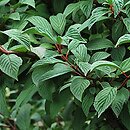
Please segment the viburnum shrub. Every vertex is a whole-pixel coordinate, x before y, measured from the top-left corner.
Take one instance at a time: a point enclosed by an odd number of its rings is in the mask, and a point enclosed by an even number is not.
[[[130,103],[129,99],[130,83],[130,49],[129,45],[130,41],[130,0],[88,0],[84,1],[72,0],[70,1],[60,0],[2,0],[0,2],[0,130],[130,130]]]

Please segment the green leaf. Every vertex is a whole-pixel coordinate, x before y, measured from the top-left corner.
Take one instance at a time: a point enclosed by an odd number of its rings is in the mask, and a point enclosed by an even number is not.
[[[20,16],[18,12],[14,12],[16,13],[11,13],[9,17],[10,19],[15,20],[20,20]]]
[[[76,50],[72,50],[72,52],[77,59],[82,62],[86,62],[88,58],[87,57],[87,48],[84,44],[80,44],[77,48]]]
[[[51,16],[50,19],[51,24],[53,28],[58,34],[62,35],[65,29],[66,21],[65,15],[64,15],[60,13],[55,16]]]
[[[7,4],[10,0],[1,0],[0,2],[0,6],[3,6]]]
[[[38,91],[38,89],[33,83],[32,85],[32,81],[30,84],[30,82],[26,84],[25,83],[26,89],[23,90],[18,96],[16,100],[16,102],[14,108],[17,110],[19,110],[19,106],[20,107],[24,105],[29,101],[30,101],[30,100],[34,94]]]
[[[0,105],[0,114],[1,112],[0,116],[2,113],[4,116],[8,116],[9,114],[8,107],[6,101],[5,88],[6,87],[2,86],[0,88],[0,102],[1,100]]]
[[[47,64],[52,64],[59,63],[63,63],[63,61],[52,57],[47,57],[42,59],[41,59],[37,61],[37,62],[32,65],[31,69],[33,69],[39,66],[41,66]]]
[[[117,41],[120,37],[126,33],[126,28],[123,22],[123,21],[118,18],[114,24],[112,26],[112,38],[116,43]]]
[[[35,7],[35,1],[33,0],[20,0],[18,1],[22,4],[26,4],[32,6],[34,9]]]
[[[90,18],[82,24],[79,30],[81,31],[88,27],[90,29],[96,22],[100,21],[103,16],[104,15],[110,12],[111,11],[107,9],[109,8],[100,7],[95,8],[92,12],[92,14]],[[106,18],[107,18],[107,17],[106,16]]]
[[[62,0],[58,1],[60,0],[53,0],[51,3],[53,6],[54,13],[57,14],[63,12],[66,5],[66,1]]]
[[[28,51],[26,47],[24,45],[20,44],[21,45],[16,45],[10,48],[11,51],[22,52],[27,52]]]
[[[38,86],[38,92],[42,98],[48,100],[52,101],[52,96],[54,95],[52,95],[55,90],[55,84],[50,80],[46,81],[45,81]]]
[[[112,77],[111,74],[113,72],[117,69],[116,68],[111,66],[100,66],[95,69],[102,71],[104,74],[105,75],[106,74],[110,77]]]
[[[97,52],[93,54],[90,61],[93,63],[94,62],[108,58],[110,55],[109,53],[105,52],[100,51],[102,52]]]
[[[29,50],[30,48],[30,44],[29,35],[25,34],[23,34],[23,32],[19,30],[15,29],[9,29],[11,30],[1,31],[1,32],[7,35],[11,38],[15,40],[23,45]]]
[[[130,116],[128,108],[125,106],[122,111],[120,115],[121,122],[125,127],[127,130],[130,130],[130,122],[129,124],[130,120]]]
[[[51,65],[42,65],[44,66],[39,66],[35,68],[32,74],[32,79],[35,85],[38,86],[39,81],[44,73],[46,73],[51,70],[53,66]]]
[[[53,37],[53,32],[52,28],[50,24],[45,18],[38,16],[33,16],[29,18],[28,21],[32,23],[36,28],[31,28],[33,29],[30,28],[32,32],[37,33],[42,33],[40,34],[46,37],[51,38],[49,39],[55,42],[56,40],[54,36]]]
[[[80,6],[80,7],[82,11],[88,19],[89,15],[90,16],[93,5],[93,0],[89,0],[85,1],[81,1]]]
[[[90,50],[98,50],[106,48],[112,48],[115,46],[113,44],[110,40],[103,38],[99,39],[96,39],[89,41],[86,45],[89,51]]]
[[[84,74],[86,76],[89,71],[91,67],[91,65],[89,63],[85,62],[79,62],[78,65],[81,70]]]
[[[22,64],[22,59],[19,57],[13,54],[7,55],[4,54],[0,56],[0,67],[1,71],[8,75],[9,76],[17,80],[17,79],[19,68]]]
[[[86,116],[88,116],[89,110],[92,105],[94,101],[94,96],[92,94],[88,94],[83,98],[82,107],[83,111]]]
[[[126,72],[130,71],[130,58],[128,58],[124,60],[120,65],[121,70],[124,72]]]
[[[113,48],[111,52],[111,56],[113,60],[118,61],[122,61],[126,53],[126,50],[124,46],[121,46],[117,48]]]
[[[77,3],[73,3],[68,5],[65,9],[63,13],[66,17],[70,14],[75,10],[78,8],[79,8],[80,5],[79,2]]]
[[[82,42],[86,42],[82,37],[78,29],[72,26],[70,26],[65,35],[65,37],[70,38],[68,39],[74,40],[74,39],[79,41]]]
[[[115,44],[115,48],[116,47],[123,44],[128,43],[130,42],[130,34],[126,34],[122,36],[118,39],[116,46]]]
[[[130,33],[130,18],[124,18],[123,21],[129,33]]]
[[[124,0],[112,0],[112,2],[114,10],[114,15],[115,19],[120,12],[123,7],[124,3]]]
[[[47,30],[51,33],[53,33],[52,28],[50,24],[45,18],[38,16],[33,16],[29,18],[28,21],[32,23],[36,28],[41,28],[43,30]]]
[[[118,117],[120,113],[123,108],[123,106],[125,102],[125,98],[121,91],[119,90],[116,96],[116,97],[112,103],[112,106],[111,107],[116,116]]]
[[[73,80],[71,84],[70,89],[74,96],[80,101],[82,101],[82,96],[85,90],[90,84],[89,80],[85,79],[81,77],[77,77],[77,78]]]
[[[79,40],[74,39],[69,43],[68,48],[69,50],[73,50],[77,48],[79,46],[80,42]]]
[[[126,7],[126,11],[125,9],[126,12],[126,14],[130,19],[130,5],[129,3]]]
[[[57,65],[54,65],[53,69],[48,71],[48,72],[45,73],[41,75],[41,79],[40,77],[39,82],[42,82],[49,79],[62,75],[68,73],[72,71],[72,68],[71,68],[67,65],[59,63],[55,64]]]
[[[98,117],[100,117],[103,112],[109,107],[115,98],[117,94],[117,88],[109,87],[107,87],[105,88],[98,93],[95,98],[94,105],[95,109],[98,113]]]
[[[45,56],[46,49],[40,46],[38,47],[31,47],[31,52],[33,52],[35,54],[41,59]]]
[[[91,70],[90,68],[91,71],[95,69],[100,66],[108,66],[116,68],[120,70],[122,69],[119,67],[119,66],[112,62],[108,61],[105,61],[101,60],[103,61],[98,61],[94,62],[91,66]]]
[[[59,94],[56,94],[54,98],[52,103],[50,105],[50,114],[53,119],[56,115],[57,117],[58,111],[59,113],[62,109],[63,111],[64,106],[66,106],[66,105],[70,100],[72,97],[72,93],[71,95],[70,91],[68,91],[67,89],[63,91]]]
[[[25,104],[25,105],[21,107],[19,111],[16,119],[16,123],[20,130],[29,130],[30,126],[31,119],[30,121],[31,118],[30,117],[31,105],[29,104]]]

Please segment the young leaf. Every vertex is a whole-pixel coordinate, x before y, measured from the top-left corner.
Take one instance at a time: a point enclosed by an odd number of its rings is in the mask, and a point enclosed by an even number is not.
[[[117,88],[109,87],[107,87],[105,88],[98,93],[95,98],[94,105],[95,109],[98,113],[98,117],[100,117],[103,112],[109,107],[115,98],[117,94]]]
[[[13,54],[7,55],[4,54],[0,56],[0,67],[1,71],[8,75],[9,76],[17,80],[17,79],[19,68],[22,64],[22,59],[19,57]]]
[[[82,101],[82,94],[83,94],[85,90],[90,84],[89,80],[85,79],[81,77],[77,77],[77,78],[73,80],[71,84],[70,89],[74,96],[80,101]]]
[[[60,13],[55,16],[51,16],[50,19],[51,24],[53,28],[58,34],[62,35],[65,29],[66,21],[66,19],[64,15]]]

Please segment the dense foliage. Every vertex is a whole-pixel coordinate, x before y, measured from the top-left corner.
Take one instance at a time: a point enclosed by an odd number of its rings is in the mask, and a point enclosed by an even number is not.
[[[130,130],[130,102],[129,98],[130,84],[130,49],[129,45],[130,41],[130,0],[69,0],[25,0],[0,0],[0,130]]]

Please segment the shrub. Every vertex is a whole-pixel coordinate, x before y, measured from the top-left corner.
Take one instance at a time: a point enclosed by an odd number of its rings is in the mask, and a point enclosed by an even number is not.
[[[0,3],[0,44],[0,99],[0,125],[1,129],[22,130],[41,130],[45,129],[50,130],[115,130],[130,130],[130,103],[129,99],[130,75],[130,60],[129,56],[130,28],[130,0],[88,0],[80,1],[50,0],[46,1],[22,0],[18,1],[14,0],[1,0]]]

